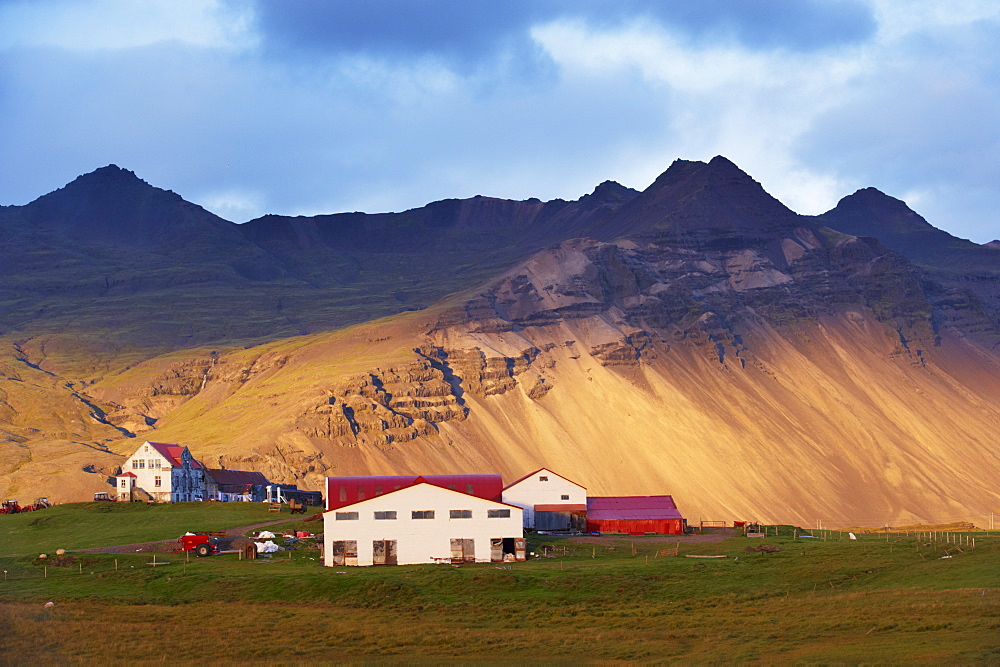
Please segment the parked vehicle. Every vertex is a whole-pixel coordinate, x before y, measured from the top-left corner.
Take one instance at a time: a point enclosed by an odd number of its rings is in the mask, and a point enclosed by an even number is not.
[[[219,546],[220,538],[225,537],[224,534],[202,532],[204,533],[191,533],[183,535],[178,538],[178,546],[175,552],[180,553],[194,553],[200,557],[204,557],[219,553],[220,549]]]
[[[113,494],[106,492],[98,492],[94,494],[94,502],[114,502],[117,500]]]
[[[21,513],[22,509],[16,500],[8,500],[10,499],[4,501],[2,505],[0,505],[0,514],[14,514]]]

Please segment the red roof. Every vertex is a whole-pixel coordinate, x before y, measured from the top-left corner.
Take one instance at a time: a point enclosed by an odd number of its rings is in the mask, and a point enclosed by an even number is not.
[[[115,476],[117,477],[136,477],[138,476],[131,472],[128,472],[117,475]]]
[[[663,519],[682,519],[671,496],[659,496],[592,497],[587,497],[587,515],[589,520],[640,520]]]
[[[503,489],[507,489],[543,471],[557,476],[584,489],[587,488],[547,468],[541,468],[525,475],[518,479],[506,485]]]
[[[238,485],[242,486],[255,485],[265,486],[271,484],[264,475],[257,471],[247,471],[223,469],[206,469],[205,471],[219,486],[228,485]]]
[[[147,443],[170,462],[172,466],[181,467],[183,465],[181,457],[183,452],[186,447],[176,444],[149,442]],[[201,469],[202,465],[192,456],[192,468]]]
[[[405,475],[401,476],[327,477],[327,510],[335,509],[421,483],[426,483],[492,501],[501,502],[503,486],[501,475]]]

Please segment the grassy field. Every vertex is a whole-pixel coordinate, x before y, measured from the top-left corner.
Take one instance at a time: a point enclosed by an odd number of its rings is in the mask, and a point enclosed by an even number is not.
[[[141,503],[95,503],[91,502],[60,505],[36,512],[0,517],[0,555],[36,555],[40,553],[51,553],[60,548],[70,550],[173,539],[188,531],[220,531],[228,528],[290,518],[286,507],[283,513],[269,513],[267,504],[261,503],[177,503],[147,506]],[[321,523],[311,523],[313,530],[320,530]]]
[[[299,549],[252,561],[225,556],[189,560],[178,554],[157,554],[170,565],[151,566],[151,554],[70,554],[59,567],[49,558],[47,567],[33,555],[0,557],[6,579],[0,585],[0,664],[33,662],[250,660],[286,663],[311,661],[462,662],[496,659],[553,662],[645,661],[726,662],[934,662],[994,663],[1000,659],[1000,537],[973,533],[942,536],[861,535],[859,539],[798,539],[787,529],[765,540],[736,537],[709,543],[680,542],[680,557],[659,557],[660,550],[675,545],[653,537],[532,538],[528,545],[539,556],[518,565],[404,566],[389,568],[321,568],[316,550]],[[98,524],[111,518],[80,509],[81,524]],[[746,552],[763,543],[781,549],[775,553]],[[254,522],[234,513],[231,526]],[[726,555],[718,559],[687,558],[683,555]]]

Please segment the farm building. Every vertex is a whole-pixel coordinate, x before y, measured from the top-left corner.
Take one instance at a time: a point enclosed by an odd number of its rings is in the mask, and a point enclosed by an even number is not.
[[[204,468],[201,463],[195,460],[188,448],[177,444],[147,442],[137,448],[135,453],[125,461],[122,467],[122,475],[116,476],[118,499],[136,500],[140,490],[144,498],[148,498],[159,502],[179,502],[203,500],[205,491]],[[122,492],[127,489],[129,493],[126,499]],[[132,473],[135,478],[127,478],[127,473]]]
[[[378,496],[419,483],[425,483],[501,503],[503,487],[501,475],[400,475],[391,476],[327,477],[327,509],[334,509]]]
[[[265,495],[264,500],[268,502],[289,502],[293,500],[300,502],[307,506],[314,506],[318,507],[323,506],[323,498],[321,492],[317,491],[310,491],[299,489],[293,484],[271,484],[265,488]]]
[[[266,488],[270,483],[262,473],[255,471],[246,471],[223,469],[205,469],[206,497],[208,499],[226,502],[264,502],[266,495]]]
[[[356,565],[394,565],[442,562],[499,562],[525,559],[525,547],[522,526],[521,508],[443,485],[431,483],[419,476],[407,483],[402,480],[397,489],[395,483],[385,484],[385,478],[360,478],[352,485],[348,482],[351,478],[333,478],[337,482],[329,484],[328,509],[324,514],[324,566]],[[365,497],[351,502],[340,501],[339,486],[356,490],[363,489]],[[498,496],[500,487],[483,480],[482,493],[494,488]],[[374,487],[382,487],[382,492],[374,495]],[[477,482],[468,482],[476,492]],[[380,479],[381,483],[367,483],[375,479]]]
[[[659,534],[683,534],[684,522],[671,496],[627,496],[623,497],[587,497],[587,532],[614,532],[634,534],[654,533]]]
[[[503,488],[502,502],[523,508],[524,528],[538,530],[586,530],[587,501],[586,488],[543,467],[521,478]]]

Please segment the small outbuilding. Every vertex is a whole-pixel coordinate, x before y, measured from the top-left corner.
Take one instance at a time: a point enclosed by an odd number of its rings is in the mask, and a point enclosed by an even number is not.
[[[264,475],[257,471],[248,471],[224,469],[209,469],[205,468],[206,497],[211,500],[227,502],[263,502],[266,494],[265,489],[270,483]]]
[[[656,496],[592,497],[587,498],[587,532],[614,532],[632,534],[683,534],[685,522],[670,495]]]
[[[546,468],[542,468],[520,478],[503,489],[502,502],[523,508],[524,528],[545,531],[586,531],[587,497],[586,488]]]

